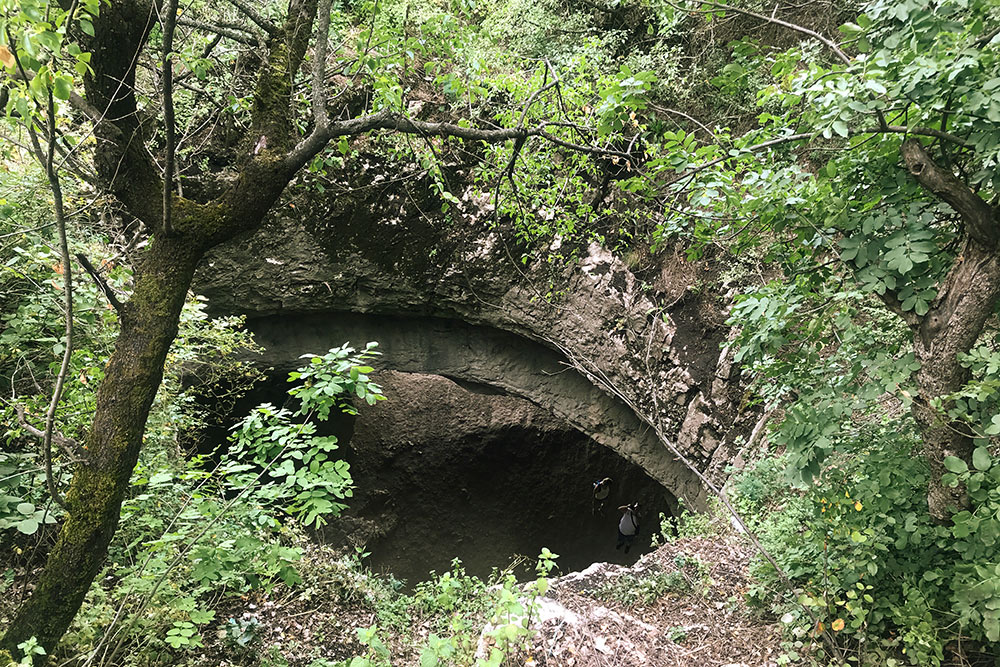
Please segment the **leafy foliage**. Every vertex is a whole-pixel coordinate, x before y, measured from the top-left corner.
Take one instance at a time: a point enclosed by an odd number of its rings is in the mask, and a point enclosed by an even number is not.
[[[372,367],[361,364],[378,354],[372,341],[360,354],[347,345],[332,349],[324,356],[308,355],[310,364],[290,374],[289,381],[302,381],[287,392],[300,402],[296,412],[267,405],[259,406],[234,428],[230,447],[221,460],[220,471],[228,488],[236,492],[249,492],[253,502],[263,507],[279,508],[295,516],[306,526],[321,527],[327,515],[337,515],[347,506],[340,501],[351,496],[351,479],[346,461],[331,459],[331,453],[337,449],[337,437],[317,435],[315,422],[310,420],[326,421],[334,407],[348,414],[357,414],[348,397],[356,396],[371,405],[385,399],[380,387],[369,379]],[[296,415],[305,416],[305,421],[296,424],[291,420]]]
[[[84,0],[69,7],[45,0],[28,0],[0,3],[0,34],[18,39],[0,45],[0,62],[8,74],[33,73],[30,78],[11,77],[4,83],[10,92],[5,109],[7,117],[16,115],[25,120],[37,118],[39,109],[47,104],[51,96],[59,100],[68,100],[74,84],[74,78],[82,76],[89,71],[90,54],[82,50],[79,45],[66,37],[78,27],[83,34],[94,35],[93,19],[99,12],[100,0]]]
[[[900,647],[914,664],[941,664],[950,635],[944,627],[954,620],[972,637],[995,642],[994,601],[996,542],[991,518],[997,510],[994,488],[977,492],[974,511],[956,518],[954,526],[939,526],[928,516],[922,493],[928,474],[920,459],[912,456],[916,441],[901,436],[898,423],[868,427],[857,436],[864,451],[849,457],[840,454],[812,485],[790,494],[782,479],[781,462],[767,461],[740,476],[734,486],[735,503],[796,585],[796,597],[773,608],[796,637],[807,637],[814,629],[797,604],[811,607],[828,629],[875,643],[876,654],[891,655]],[[769,565],[761,564],[757,570],[770,587],[778,585]],[[958,475],[996,475],[995,467],[982,458],[985,471],[966,471]],[[777,590],[769,587],[753,594],[766,603]]]

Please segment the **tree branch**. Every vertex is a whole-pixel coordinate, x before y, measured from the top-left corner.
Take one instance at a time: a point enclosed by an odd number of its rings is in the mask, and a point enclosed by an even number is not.
[[[628,160],[636,157],[630,153],[617,150],[579,144],[563,140],[555,136],[540,128],[537,128],[528,134],[541,137],[554,144],[577,152],[608,157],[616,157]]]
[[[263,30],[271,37],[278,35],[278,27],[274,24],[265,18],[255,10],[247,3],[242,0],[226,0],[236,8]]]
[[[974,44],[977,48],[981,48],[989,44],[1000,32],[1000,25],[987,33],[978,39]]]
[[[53,476],[51,446],[55,424],[55,414],[61,399],[67,377],[73,349],[73,293],[72,271],[68,245],[64,205],[59,176],[55,167],[56,123],[53,93],[49,89],[47,103],[48,146],[45,165],[47,178],[53,195],[55,219],[57,227],[64,281],[64,301],[65,337],[63,356],[50,402],[47,410],[43,446],[45,461],[46,480],[50,496],[59,505],[65,507],[65,502],[58,490]]]
[[[484,129],[461,126],[453,123],[420,121],[387,109],[372,114],[347,120],[332,122],[322,127],[317,127],[288,154],[284,161],[286,170],[295,171],[315,155],[332,139],[341,136],[354,136],[377,130],[389,130],[404,134],[450,137],[471,141],[481,141],[487,143],[499,143],[510,140],[526,139],[535,136],[543,138],[552,143],[582,153],[630,159],[634,156],[626,152],[578,144],[563,140],[544,130],[544,124],[533,128],[518,127],[494,129]]]
[[[518,123],[518,127],[523,127],[528,112],[535,101],[542,93],[558,85],[560,81],[556,78],[547,84],[543,82],[543,86],[533,92],[525,103]],[[546,79],[548,75],[548,66],[546,63]]]
[[[260,160],[260,153],[265,152],[268,160],[273,160],[276,154],[282,160],[293,144],[295,134],[292,119],[291,109],[294,78],[304,58],[313,30],[317,9],[317,0],[290,0],[287,15],[278,37],[269,41],[270,52],[256,83],[251,112],[251,129],[250,138],[254,147],[248,156],[250,160]]]
[[[902,308],[902,304],[895,291],[886,289],[884,293],[880,295],[880,298],[889,310],[901,318],[912,330],[916,330],[921,325],[921,318],[912,310],[907,311]]]
[[[1000,228],[995,210],[951,172],[941,168],[934,162],[917,139],[910,138],[903,143],[900,150],[908,171],[924,188],[948,204],[963,218],[970,237],[989,248],[995,248],[1000,240]]]
[[[971,144],[964,139],[958,136],[942,130],[932,128],[918,127],[909,128],[904,126],[894,125],[886,125],[857,132],[857,134],[896,133],[923,136],[934,137],[965,148],[970,148]]]
[[[178,0],[166,0],[162,9],[161,21],[163,34],[162,55],[162,75],[163,97],[162,103],[165,135],[164,173],[162,193],[162,232],[167,236],[173,235],[172,216],[172,203],[175,151],[175,126],[173,96],[173,76],[172,57],[173,37],[177,19],[177,10]]]
[[[66,230],[64,205],[60,181],[55,164],[55,153],[57,137],[54,99],[52,89],[48,90],[46,109],[39,111],[46,122],[47,142],[46,151],[42,149],[38,135],[32,124],[28,124],[28,132],[34,154],[44,168],[53,197],[55,222],[57,228],[64,281],[64,318],[65,326],[63,355],[46,414],[45,429],[42,433],[42,449],[47,489],[53,501],[65,508],[65,503],[56,485],[53,473],[51,447],[54,429],[55,414],[63,392],[73,349],[73,285]],[[16,48],[11,51],[21,75],[28,81],[28,76]],[[14,44],[9,27],[6,31],[10,45]]]
[[[117,0],[101,10],[100,20],[94,23],[95,33],[82,44],[87,51],[101,55],[92,60],[93,72],[84,77],[87,106],[82,107],[94,123],[94,135],[97,140],[94,152],[94,163],[102,184],[137,218],[150,228],[157,229],[162,214],[161,197],[162,181],[144,142],[135,93],[136,65],[156,19],[154,0]]]
[[[52,433],[52,441],[54,442],[77,462],[83,460],[84,451],[79,442],[57,431]],[[39,439],[44,439],[45,433],[27,421],[24,405],[18,404],[15,407],[19,425],[30,435]]]
[[[318,23],[316,31],[316,45],[314,50],[312,92],[312,101],[314,121],[317,127],[325,126],[328,121],[328,114],[326,106],[326,97],[325,74],[329,35],[330,17],[332,0],[321,0],[318,9]]]
[[[76,253],[75,256],[80,263],[91,277],[116,311],[121,315],[123,306],[110,286],[103,278],[86,256],[82,253]]]
[[[195,19],[182,16],[176,19],[177,24],[216,34],[240,43],[253,47],[259,47],[260,41],[251,33],[244,33],[231,28],[209,23]]]
[[[844,65],[850,66],[851,61],[835,42],[810,29],[769,16],[728,5],[707,0],[699,0],[700,4],[717,8],[726,11],[730,11],[784,27],[788,29],[813,38],[820,42],[830,49]],[[696,11],[667,2],[671,7],[686,12]]]
[[[903,126],[887,125],[878,127],[855,129],[849,129],[849,136],[856,136],[871,134],[899,133],[940,138],[964,146],[968,145],[966,141],[954,135],[931,128],[907,128]],[[778,145],[815,138],[817,134],[816,132],[792,134],[762,142],[739,150],[741,154],[751,154]],[[681,174],[672,183],[739,156],[725,155],[692,168]],[[573,148],[579,147],[569,146]]]

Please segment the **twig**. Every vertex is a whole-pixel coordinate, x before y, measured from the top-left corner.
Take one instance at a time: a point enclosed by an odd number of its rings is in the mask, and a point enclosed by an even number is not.
[[[686,113],[672,108],[663,107],[653,104],[650,105],[658,111],[682,117],[696,125],[714,139],[715,137],[715,133],[700,121]]]
[[[989,44],[1000,32],[1000,27],[996,27],[978,39],[974,44],[977,48],[981,48]]]
[[[533,92],[523,106],[522,113],[518,123],[518,127],[523,128],[526,117],[528,112],[535,101],[542,93],[558,85],[559,82],[557,78],[550,82],[546,83],[548,76],[548,68],[547,65],[543,81],[543,86]]]
[[[247,3],[241,0],[226,0],[232,5],[238,9],[248,18],[264,31],[271,37],[277,36],[278,32],[277,26],[269,21],[255,10]]]
[[[812,37],[829,48],[844,65],[850,66],[851,61],[835,42],[814,31],[804,27],[748,10],[735,7],[728,5],[707,0],[699,0],[701,5],[710,6],[725,11],[730,11],[784,27],[793,31]],[[705,13],[704,11],[694,10],[674,4],[668,0],[667,4],[676,9],[685,12]]]
[[[112,306],[121,315],[123,306],[110,286],[103,278],[86,256],[82,253],[76,253],[76,258],[92,278]]]
[[[240,43],[253,47],[258,47],[260,43],[255,37],[247,32],[240,32],[234,29],[213,24],[181,16],[176,19],[177,24],[202,30],[213,33]]]
[[[83,454],[83,449],[78,441],[55,430],[52,434],[52,439],[56,444],[77,461],[82,460]],[[15,409],[19,425],[30,435],[39,439],[44,439],[45,432],[32,425],[27,419],[24,406],[20,404],[16,404]],[[0,479],[1,482],[11,477]],[[44,470],[44,467],[36,470]]]
[[[45,457],[46,479],[51,499],[64,508],[66,504],[57,490],[52,472],[52,460],[51,447],[56,409],[60,401],[67,376],[73,348],[73,294],[72,271],[67,239],[64,207],[60,181],[55,168],[55,158],[56,132],[53,93],[49,89],[47,106],[48,136],[48,151],[46,157],[46,173],[53,196],[64,280],[64,301],[65,339],[63,357],[49,406],[47,411],[43,447]]]
[[[765,431],[765,427],[778,408],[772,408],[763,414],[753,428],[749,438],[732,459],[734,462],[741,458],[745,452],[751,450],[762,437]],[[722,487],[722,492],[725,493],[730,477]]]
[[[53,474],[51,449],[54,429],[55,414],[63,392],[73,349],[73,315],[72,274],[65,223],[65,213],[60,181],[55,166],[55,152],[57,137],[55,122],[55,108],[53,95],[50,88],[47,98],[46,118],[47,132],[47,150],[43,153],[37,134],[34,130],[30,119],[25,119],[34,152],[44,167],[53,197],[55,218],[59,239],[64,282],[64,310],[65,332],[63,357],[46,414],[45,430],[42,435],[42,445],[47,489],[52,500],[64,508],[65,503],[56,486]],[[17,48],[11,50],[19,70],[27,81],[27,74],[21,62]],[[14,44],[8,27],[7,34],[10,44]]]

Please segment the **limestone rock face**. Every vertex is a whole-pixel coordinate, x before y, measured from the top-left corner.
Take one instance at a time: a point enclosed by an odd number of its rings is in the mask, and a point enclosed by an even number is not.
[[[486,386],[529,400],[640,465],[675,494],[698,506],[705,498],[699,481],[662,442],[667,439],[702,470],[720,470],[735,437],[748,430],[739,411],[738,373],[729,362],[723,346],[729,335],[723,306],[710,294],[690,290],[703,268],[673,258],[661,261],[646,257],[636,271],[598,243],[572,247],[557,240],[542,248],[519,245],[508,230],[488,223],[488,206],[466,191],[462,203],[443,215],[430,199],[390,183],[391,177],[373,167],[353,175],[358,188],[349,193],[303,196],[257,233],[219,248],[205,261],[194,286],[218,313],[243,313],[269,350],[267,363],[288,367],[303,352],[320,352],[348,340],[357,345],[380,340],[384,368],[437,374]]]

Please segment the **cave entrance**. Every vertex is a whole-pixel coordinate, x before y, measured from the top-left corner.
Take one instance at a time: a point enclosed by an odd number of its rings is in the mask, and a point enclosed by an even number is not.
[[[410,586],[429,577],[429,571],[449,571],[453,557],[461,559],[468,573],[486,578],[493,568],[504,568],[520,555],[528,559],[517,574],[531,576],[535,559],[543,546],[560,555],[557,563],[562,572],[579,570],[601,560],[629,565],[650,549],[651,535],[659,530],[659,513],[670,514],[675,498],[640,468],[525,400],[489,392],[488,388],[462,386],[442,377],[386,371],[378,374],[388,400],[362,410],[355,422],[346,456],[357,488],[349,510],[324,533],[327,540],[365,545],[373,569],[390,573]],[[639,533],[628,554],[616,549],[618,505],[640,502],[644,514]],[[593,513],[592,482],[607,476],[615,480],[602,513]]]
[[[519,577],[532,577],[535,559],[543,546],[560,555],[557,564],[560,572],[578,571],[597,561],[631,564],[651,549],[651,536],[660,529],[659,513],[670,515],[677,502],[672,494],[642,469],[536,405],[482,385],[459,384],[441,376],[381,370],[375,376],[388,399],[373,406],[361,403],[357,417],[341,416],[319,426],[322,433],[336,435],[341,442],[340,456],[350,463],[356,491],[342,517],[331,520],[318,537],[328,544],[365,548],[372,569],[389,573],[410,587],[436,573],[448,571],[454,558],[460,558],[467,572],[483,578],[523,557],[524,562],[516,571]],[[280,405],[287,399],[286,369],[277,370],[237,402],[230,417],[202,434],[202,444],[218,442],[227,435],[227,427],[262,401]],[[636,502],[642,506],[641,528],[628,554],[615,549],[620,505]],[[605,476],[613,479],[612,491],[601,513],[593,513],[592,484]]]

